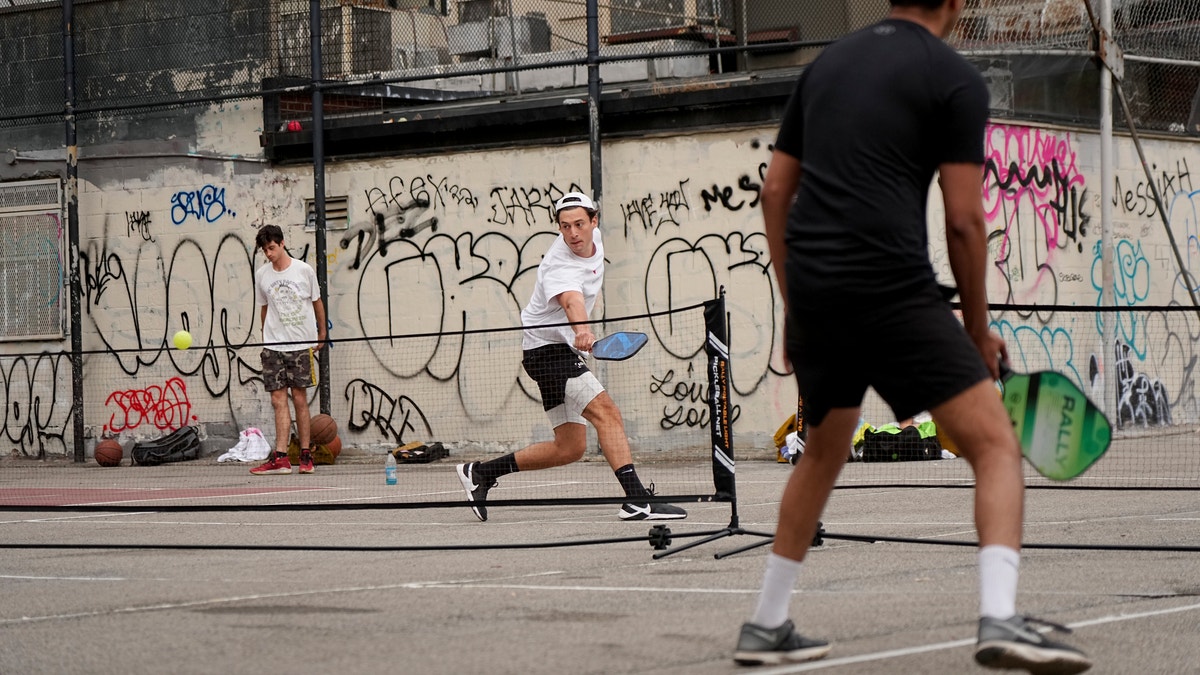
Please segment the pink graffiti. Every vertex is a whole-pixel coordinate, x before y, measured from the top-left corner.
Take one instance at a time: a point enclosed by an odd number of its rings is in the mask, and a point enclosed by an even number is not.
[[[990,222],[1011,236],[1014,228],[1019,225],[1022,211],[1033,216],[1048,250],[1066,248],[1067,239],[1076,240],[1086,232],[1086,216],[1081,214],[1082,192],[1085,188],[1084,174],[1080,173],[1078,163],[1069,133],[1062,134],[1019,126],[989,125],[985,141],[985,157],[983,189],[984,208]]]
[[[107,426],[107,430],[114,433],[137,428],[147,421],[159,430],[170,431],[178,429],[186,424],[191,416],[191,405],[184,381],[179,377],[172,377],[161,386],[154,385],[143,389],[134,389],[114,392],[105,400],[105,405],[114,404],[120,409],[113,413]]]

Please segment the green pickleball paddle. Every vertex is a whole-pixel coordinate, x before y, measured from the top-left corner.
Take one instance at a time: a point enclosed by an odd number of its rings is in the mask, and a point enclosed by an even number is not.
[[[1065,481],[1078,477],[1098,460],[1109,448],[1112,438],[1112,428],[1106,417],[1071,380],[1056,371],[1042,371],[1030,373],[1014,373],[1006,365],[1002,367],[1003,403],[1013,424],[1024,456],[1039,473],[1053,480]]]

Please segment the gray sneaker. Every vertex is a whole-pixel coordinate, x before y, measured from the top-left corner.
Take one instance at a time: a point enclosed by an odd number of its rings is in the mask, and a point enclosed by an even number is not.
[[[796,633],[793,622],[789,619],[777,628],[769,629],[747,622],[742,625],[733,661],[741,665],[766,665],[801,662],[819,659],[827,655],[830,650],[828,642],[805,638]]]
[[[1040,624],[1067,633],[1072,632],[1067,627],[1038,619],[1016,615],[1006,620],[984,617],[980,619],[975,660],[982,666],[1000,669],[1023,669],[1034,675],[1068,675],[1088,670],[1093,664],[1081,650],[1045,638],[1042,633],[1030,627],[1030,623]]]

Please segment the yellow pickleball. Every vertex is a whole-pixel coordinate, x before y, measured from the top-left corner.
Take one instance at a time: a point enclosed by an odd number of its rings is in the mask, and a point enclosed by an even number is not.
[[[182,350],[188,349],[192,343],[192,337],[188,331],[180,330],[175,333],[173,337],[173,343],[176,348]]]

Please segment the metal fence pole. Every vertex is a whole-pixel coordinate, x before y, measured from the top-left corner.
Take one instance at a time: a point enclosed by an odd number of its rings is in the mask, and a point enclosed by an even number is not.
[[[328,296],[325,185],[323,99],[321,85],[322,73],[321,26],[321,0],[310,0],[310,30],[312,93],[312,135],[315,235],[315,267],[322,303],[325,308],[327,327],[330,314]],[[318,391],[320,412],[331,415],[330,351],[327,347],[318,351],[319,374]]]
[[[1100,77],[1100,102],[1101,198],[1101,274],[1102,278],[1101,305],[1105,307],[1114,307],[1114,245],[1113,238],[1114,192],[1115,188],[1113,102],[1113,74],[1105,62],[1099,61]],[[1118,413],[1116,386],[1117,371],[1115,367],[1116,315],[1106,313],[1103,317],[1101,371],[1103,375],[1103,403],[1100,408],[1115,418]],[[1107,36],[1112,36],[1113,16],[1111,0],[1103,0],[1101,11],[1101,28]],[[1096,40],[1106,39],[1098,35]]]
[[[510,48],[512,53],[512,65],[515,66],[519,65],[518,47],[515,38],[516,29],[512,4],[512,0],[508,0],[507,3]],[[512,73],[512,78],[516,97],[521,97],[522,93],[520,82],[520,71],[515,69]]]
[[[64,114],[66,157],[65,195],[68,239],[67,248],[69,271],[70,336],[72,372],[72,407],[74,462],[85,462],[84,431],[84,400],[82,346],[81,297],[79,255],[78,174],[74,38],[73,0],[64,0],[62,8],[62,24],[64,83]],[[45,447],[39,447],[38,458],[44,458]]]
[[[598,204],[602,202],[602,170],[600,132],[600,118],[599,101],[601,87],[599,53],[598,0],[586,0],[587,34],[588,102],[590,173],[590,180],[593,198]]]

